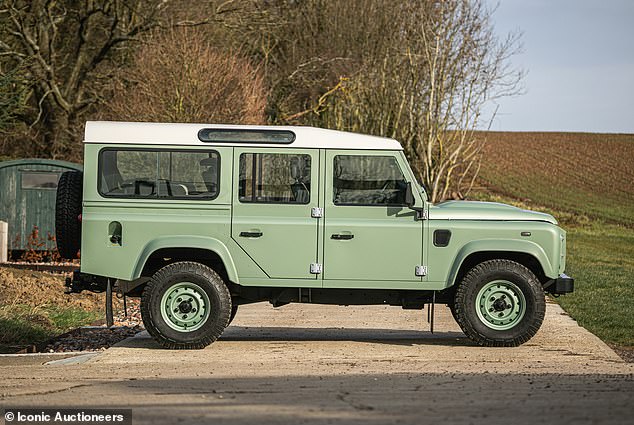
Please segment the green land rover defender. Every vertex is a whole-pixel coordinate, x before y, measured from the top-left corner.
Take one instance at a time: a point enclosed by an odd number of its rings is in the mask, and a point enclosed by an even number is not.
[[[409,166],[400,144],[396,140],[308,127],[245,126],[106,122],[87,122],[85,134],[84,173],[73,171],[62,174],[57,195],[56,229],[59,252],[66,258],[81,256],[81,267],[67,280],[68,292],[102,291],[140,298],[143,321],[148,332],[165,348],[203,348],[217,339],[234,317],[240,305],[266,301],[277,307],[290,303],[353,305],[383,304],[422,310],[425,304],[446,303],[465,334],[481,346],[516,346],[529,340],[538,331],[545,315],[545,293],[558,294],[573,292],[573,279],[565,275],[566,235],[552,216],[495,203],[452,201],[431,205]]]

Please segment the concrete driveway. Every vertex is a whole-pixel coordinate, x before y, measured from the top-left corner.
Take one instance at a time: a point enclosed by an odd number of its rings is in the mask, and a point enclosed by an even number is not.
[[[548,304],[546,320],[538,336],[520,348],[481,348],[473,345],[460,331],[446,308],[437,306],[436,331],[432,336],[427,329],[426,314],[392,307],[350,307],[291,305],[276,309],[264,304],[241,307],[235,320],[218,342],[201,351],[163,351],[144,333],[95,356],[43,364],[51,358],[32,356],[19,361],[6,357],[0,357],[0,402],[1,406],[112,407],[132,408],[134,424],[208,423],[212,424],[389,423],[473,423],[502,424],[568,423],[572,424],[631,423],[634,412],[634,364],[624,363],[608,346],[579,326],[555,304]]]

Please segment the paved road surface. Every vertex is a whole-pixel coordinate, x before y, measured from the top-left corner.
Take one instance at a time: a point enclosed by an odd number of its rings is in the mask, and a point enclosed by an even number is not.
[[[134,424],[257,424],[348,423],[353,424],[420,423],[448,424],[459,423],[518,424],[561,423],[578,424],[631,424],[634,417],[634,364],[627,364],[597,338],[580,327],[555,304],[549,304],[543,329],[533,340],[519,348],[482,348],[472,345],[460,331],[446,308],[437,308],[436,333],[427,332],[426,316],[416,311],[406,311],[392,307],[348,307],[291,305],[276,310],[266,304],[243,306],[221,340],[206,349],[195,351],[162,351],[144,334],[79,363],[58,362],[44,365],[51,358],[35,357],[16,358],[0,357],[0,406],[108,407],[132,407]]]

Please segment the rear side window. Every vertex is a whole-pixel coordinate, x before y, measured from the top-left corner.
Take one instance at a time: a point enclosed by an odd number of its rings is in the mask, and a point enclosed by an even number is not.
[[[102,150],[99,159],[99,192],[102,196],[111,197],[134,198],[201,199],[213,199],[218,197],[220,164],[219,155],[216,151],[168,151],[134,150],[125,149],[119,150]]]
[[[407,183],[396,159],[391,156],[345,155],[341,155],[334,158],[333,188],[333,204],[338,205],[389,206],[404,206]]]
[[[309,204],[310,200],[311,159],[309,155],[299,154],[244,153],[240,155],[239,167],[239,201],[243,203]]]

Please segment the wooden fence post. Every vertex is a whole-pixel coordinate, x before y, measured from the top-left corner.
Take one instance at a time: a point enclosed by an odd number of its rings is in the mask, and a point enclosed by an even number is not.
[[[8,223],[0,221],[0,263],[5,263],[8,259]]]

